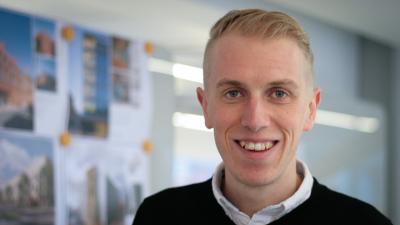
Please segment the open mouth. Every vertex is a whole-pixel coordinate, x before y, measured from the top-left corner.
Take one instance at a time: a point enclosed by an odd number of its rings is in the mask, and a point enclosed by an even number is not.
[[[235,140],[236,143],[244,149],[246,150],[259,152],[260,151],[265,151],[270,149],[275,146],[278,142],[279,141],[275,141],[257,142]]]

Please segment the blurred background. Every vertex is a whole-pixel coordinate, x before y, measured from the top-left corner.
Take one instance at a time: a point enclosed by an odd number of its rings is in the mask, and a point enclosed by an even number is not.
[[[115,0],[111,1],[101,0],[0,0],[0,7],[81,25],[100,31],[151,42],[155,47],[148,61],[152,87],[153,112],[150,133],[153,149],[149,156],[149,195],[168,187],[201,181],[210,177],[221,160],[215,146],[212,132],[204,127],[200,108],[195,95],[195,88],[202,85],[201,70],[203,53],[209,30],[215,21],[231,9],[248,8],[260,8],[268,10],[282,10],[299,20],[310,37],[315,57],[316,84],[322,88],[322,102],[316,125],[312,131],[305,134],[298,150],[299,158],[307,162],[313,175],[322,182],[332,188],[371,203],[391,219],[394,224],[400,224],[400,118],[400,26],[400,0],[330,1],[304,0],[297,1],[281,0],[151,0],[141,1]]]

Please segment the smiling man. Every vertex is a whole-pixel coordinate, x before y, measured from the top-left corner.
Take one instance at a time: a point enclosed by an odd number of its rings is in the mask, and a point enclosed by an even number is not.
[[[355,199],[333,191],[320,184],[312,176],[305,163],[296,159],[296,152],[302,133],[312,129],[320,99],[320,90],[314,86],[313,57],[308,37],[298,23],[292,17],[280,12],[269,12],[257,9],[231,11],[219,20],[211,30],[204,57],[204,89],[197,88],[197,96],[203,110],[206,126],[214,129],[215,142],[223,161],[211,179],[205,182],[166,190],[146,199],[139,208],[134,221],[134,225],[149,224],[296,224],[390,224],[392,223],[372,206]]]

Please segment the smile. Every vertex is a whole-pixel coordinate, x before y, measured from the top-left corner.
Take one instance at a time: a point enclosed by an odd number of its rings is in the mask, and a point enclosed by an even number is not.
[[[278,141],[274,141],[260,142],[242,141],[237,141],[237,142],[243,149],[253,151],[262,151],[271,149]]]

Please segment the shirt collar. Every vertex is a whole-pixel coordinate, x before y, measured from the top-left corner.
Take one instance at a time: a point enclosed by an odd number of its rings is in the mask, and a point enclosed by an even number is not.
[[[298,160],[296,164],[297,172],[303,179],[301,184],[296,192],[291,196],[287,199],[277,204],[269,206],[261,210],[256,213],[250,218],[249,216],[242,212],[227,199],[223,194],[221,190],[221,185],[224,174],[224,166],[222,162],[217,168],[212,179],[212,188],[214,196],[225,212],[235,224],[239,225],[246,224],[246,225],[267,224],[280,218],[288,213],[308,199],[310,197],[313,184],[313,179],[311,174],[306,164],[302,161]]]

